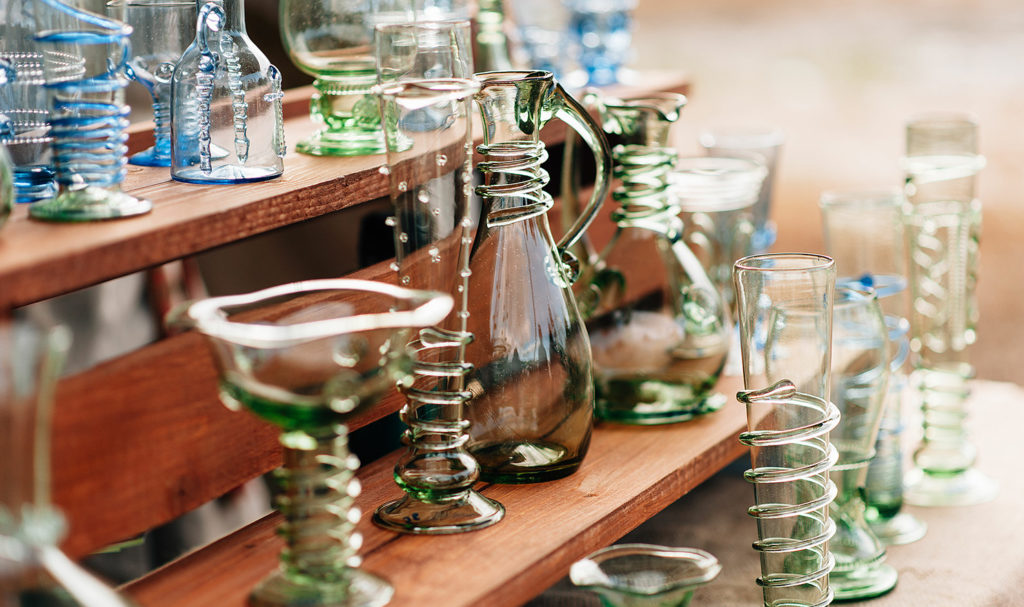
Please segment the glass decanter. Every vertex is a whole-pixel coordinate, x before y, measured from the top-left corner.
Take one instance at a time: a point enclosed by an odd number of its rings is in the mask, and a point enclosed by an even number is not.
[[[196,14],[196,2],[192,0],[118,0],[110,4],[124,7],[126,23],[132,27],[131,44],[132,55],[128,62],[128,75],[145,87],[152,97],[154,146],[130,156],[129,163],[142,166],[171,167],[171,80],[175,65],[195,36]]]
[[[58,191],[55,197],[33,203],[29,211],[30,217],[53,221],[88,221],[132,216],[150,212],[151,202],[123,193],[120,188],[125,176],[126,133],[128,108],[123,102],[123,90],[127,84],[126,65],[131,28],[123,22],[123,6],[110,4],[105,0],[35,0],[36,38],[42,48],[43,70],[49,101],[54,169]],[[81,69],[68,70],[69,56],[82,60]]]
[[[220,398],[229,409],[245,409],[280,428],[284,466],[275,473],[277,484],[276,504],[285,519],[279,532],[285,539],[280,568],[251,591],[251,606],[381,606],[389,601],[394,591],[388,582],[358,568],[361,537],[353,531],[359,515],[352,502],[361,489],[355,474],[360,462],[348,451],[346,420],[369,409],[397,383],[404,386],[410,378],[411,360],[407,345],[412,330],[441,323],[453,306],[450,295],[411,290],[369,281],[338,279],[290,283],[249,294],[217,297],[191,303],[172,314],[170,324],[193,327],[208,338],[220,375]]]
[[[401,389],[407,401],[400,415],[408,427],[402,438],[408,448],[395,465],[394,478],[407,495],[376,509],[374,523],[399,532],[429,534],[455,533],[488,527],[502,519],[505,508],[472,489],[481,474],[479,464],[466,450],[465,404],[473,396],[467,389],[467,379],[474,367],[467,362],[466,349],[475,337],[468,330],[470,314],[469,257],[474,222],[471,207],[472,181],[472,98],[479,89],[473,80],[449,78],[393,83],[379,87],[388,151],[389,192],[395,213],[388,221],[394,225],[398,282],[403,286],[449,293],[457,303],[455,309],[441,324],[422,330],[411,346],[415,352],[412,381]],[[422,24],[421,38],[429,38],[454,24]]]
[[[902,223],[903,194],[897,190],[827,191],[820,197],[826,252],[835,259],[839,283],[874,291],[884,313],[890,344],[890,373],[887,393],[873,459],[868,468],[864,497],[867,507],[865,515],[874,534],[886,544],[906,544],[922,538],[926,531],[925,523],[903,508],[904,428],[904,395],[907,384],[906,363],[909,353],[909,323],[906,318],[906,262],[904,258],[904,233]]]
[[[276,178],[282,174],[286,149],[284,137],[281,74],[249,38],[246,31],[243,2],[239,0],[197,0],[196,36],[175,66],[171,84],[171,177],[179,181],[204,184],[229,184],[255,182]]]
[[[836,562],[828,547],[837,527],[829,515],[829,505],[838,493],[828,471],[840,457],[835,446],[830,443],[829,434],[840,422],[840,410],[828,401],[835,269],[832,258],[808,254],[766,254],[741,258],[734,267],[744,387],[736,399],[747,407],[748,430],[740,435],[740,442],[750,447],[752,468],[743,475],[754,487],[755,504],[747,512],[757,520],[758,540],[752,545],[760,554],[761,577],[756,581],[762,589],[764,606],[823,607],[834,599],[828,576]]]
[[[619,544],[602,549],[571,565],[569,577],[575,586],[597,593],[604,607],[686,607],[690,604],[695,590],[713,580],[721,571],[721,564],[711,553],[695,548],[680,548],[643,544]]]
[[[606,132],[618,136],[622,143],[614,148],[615,174],[623,183],[611,195],[620,206],[611,213],[617,228],[611,240],[583,274],[581,298],[594,358],[596,412],[604,418],[627,423],[654,424],[684,421],[722,407],[725,396],[712,392],[726,361],[732,328],[722,296],[684,240],[684,227],[669,191],[669,175],[675,163],[675,151],[667,147],[670,128],[685,103],[685,97],[674,93],[622,99],[605,98],[596,101]],[[644,261],[645,270],[628,275],[619,268],[637,263],[639,259]]]
[[[481,88],[476,98],[484,124],[483,143],[476,148],[484,158],[477,166],[484,178],[477,190],[482,206],[470,254],[469,330],[475,338],[467,347],[467,361],[474,365],[467,389],[474,395],[465,412],[471,424],[469,450],[480,461],[484,480],[512,483],[535,482],[568,476],[578,468],[589,444],[593,421],[593,381],[590,343],[570,286],[575,276],[569,248],[576,244],[594,217],[608,191],[611,155],[602,131],[585,110],[556,83],[550,71],[485,72],[477,75]],[[540,166],[548,156],[540,137],[540,129],[555,116],[577,131],[595,154],[597,170],[594,193],[578,219],[556,245],[548,223],[547,212],[553,205],[552,196],[542,189],[550,177]]]
[[[370,90],[377,82],[374,54],[374,27],[380,24],[413,22],[416,16],[412,2],[404,0],[281,0],[279,11],[280,33],[291,61],[304,72],[314,77],[315,92],[309,104],[313,122],[324,125],[310,137],[298,143],[295,149],[302,153],[321,156],[353,156],[386,153],[376,96]]]
[[[128,607],[132,604],[106,584],[68,558],[58,546],[66,530],[66,520],[50,499],[50,448],[55,386],[70,344],[70,334],[63,326],[45,330],[21,319],[0,318],[0,605],[62,607]]]

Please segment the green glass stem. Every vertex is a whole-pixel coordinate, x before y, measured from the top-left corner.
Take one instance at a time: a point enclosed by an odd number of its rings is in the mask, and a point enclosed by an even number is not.
[[[886,550],[884,544],[874,535],[865,518],[866,507],[863,496],[863,489],[866,479],[868,461],[846,466],[840,465],[834,466],[829,475],[838,488],[837,496],[829,508],[829,514],[836,526],[836,532],[829,542],[829,549],[835,558],[836,564],[830,575],[829,583],[835,594],[836,600],[851,600],[875,597],[890,591],[896,584],[898,574],[893,567],[885,563]]]
[[[361,559],[356,554],[362,538],[354,529],[360,515],[353,503],[361,488],[355,473],[359,466],[359,460],[349,452],[346,427],[339,425],[317,430],[284,432],[279,439],[284,448],[283,466],[274,473],[277,486],[275,504],[285,519],[278,531],[287,544],[281,554],[279,571],[259,584],[250,595],[250,606],[255,607],[344,605],[348,607],[382,605],[390,598],[391,591],[386,582],[357,568]]]
[[[326,78],[317,78],[314,82],[315,91],[310,100],[310,111],[313,122],[325,125],[310,137],[298,143],[295,149],[302,153],[319,156],[353,156],[382,154],[386,151],[377,98],[369,91],[376,81],[373,73],[345,80],[334,80]]]

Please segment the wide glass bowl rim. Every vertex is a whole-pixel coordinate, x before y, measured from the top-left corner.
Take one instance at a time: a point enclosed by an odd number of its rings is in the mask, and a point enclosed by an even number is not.
[[[678,587],[695,586],[709,582],[721,572],[721,565],[718,559],[710,553],[699,548],[681,547],[671,547],[641,543],[615,544],[601,549],[574,563],[570,570],[570,576],[574,584],[581,587],[606,588],[626,594],[641,596],[648,596],[660,594]],[[586,574],[601,570],[601,564],[607,560],[636,555],[691,561],[699,573],[695,575],[671,581],[648,592],[643,592],[615,585],[606,575],[604,579],[589,579]]]
[[[831,271],[835,269],[835,262],[833,258],[826,255],[813,253],[783,253],[756,254],[744,257],[736,261],[734,266],[737,271],[778,272],[808,272]],[[778,261],[796,262],[777,267],[769,266],[769,262],[780,262]]]

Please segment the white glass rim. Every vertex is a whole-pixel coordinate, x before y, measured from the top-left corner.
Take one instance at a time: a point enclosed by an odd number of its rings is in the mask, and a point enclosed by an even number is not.
[[[188,304],[185,315],[199,332],[234,344],[256,348],[284,348],[329,337],[380,329],[417,328],[438,324],[448,315],[454,304],[452,297],[443,293],[410,289],[376,281],[353,279],[323,279],[288,283],[244,294],[213,297]],[[344,291],[374,293],[391,297],[398,301],[411,302],[417,305],[414,309],[363,314],[285,325],[230,321],[223,309],[254,304],[284,296],[318,292],[320,291]]]
[[[782,252],[750,255],[737,260],[734,265],[735,270],[740,271],[769,272],[785,272],[804,271],[808,272],[827,271],[835,271],[835,262],[833,258],[827,255],[812,253],[790,253]]]
[[[776,148],[783,145],[785,138],[782,128],[762,125],[745,126],[737,125],[707,127],[701,131],[698,138],[700,145],[706,148],[735,149],[763,149]]]
[[[681,547],[671,547],[641,543],[614,544],[596,551],[572,565],[570,572],[570,577],[575,585],[583,587],[603,587],[634,595],[656,595],[677,586],[696,586],[712,581],[720,572],[722,567],[718,559],[712,554],[699,548]],[[635,555],[651,556],[677,560],[684,560],[692,563],[696,571],[695,575],[667,583],[646,592],[641,592],[634,589],[617,587],[601,569],[601,564],[606,561],[617,558],[627,557]]]
[[[876,188],[832,189],[823,191],[819,197],[819,207],[823,209],[835,208],[839,209],[860,208],[900,207],[905,201],[903,189],[895,187],[880,187]]]
[[[435,79],[420,79],[404,80],[376,85],[371,89],[372,93],[383,97],[394,98],[409,96],[421,98],[434,98],[438,97],[447,99],[458,100],[469,98],[476,94],[480,89],[480,85],[475,79],[461,78],[439,78]]]
[[[395,23],[381,23],[374,26],[375,32],[398,31],[411,30],[456,31],[454,30],[464,29],[468,32],[471,28],[470,20],[457,18],[424,21]]]

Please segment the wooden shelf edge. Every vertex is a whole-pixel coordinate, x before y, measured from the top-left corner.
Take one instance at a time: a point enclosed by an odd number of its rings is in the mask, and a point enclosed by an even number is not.
[[[503,503],[508,511],[504,521],[481,531],[449,536],[413,536],[396,534],[375,527],[369,519],[375,507],[402,494],[390,476],[397,452],[360,469],[363,492],[356,502],[363,514],[357,529],[363,534],[364,569],[388,579],[397,589],[392,605],[518,606],[566,574],[571,563],[596,549],[609,544],[701,483],[745,451],[736,437],[746,427],[745,412],[731,397],[740,386],[739,378],[724,378],[719,389],[730,397],[722,410],[690,422],[666,426],[639,427],[602,423],[595,429],[591,449],[580,470],[567,478],[534,485],[483,485],[482,493]],[[170,607],[204,605],[243,607],[250,587],[276,567],[278,553],[283,544],[273,531],[281,518],[273,513],[124,587],[144,607]],[[466,576],[466,563],[472,562],[475,575]]]
[[[18,207],[0,234],[0,309],[13,308],[66,293],[244,238],[388,195],[386,179],[378,170],[385,162],[383,155],[347,158],[320,158],[290,152],[285,160],[285,174],[279,178],[261,183],[225,186],[202,186],[172,182],[166,168],[130,167],[124,187],[127,192],[153,200],[155,210],[144,216],[111,221],[73,224],[51,223],[29,220],[24,204]],[[311,133],[315,127],[304,110],[312,87],[286,93],[286,129],[288,142],[294,142]],[[606,92],[616,95],[637,94],[654,90],[684,92],[689,86],[679,73],[654,72],[642,75],[643,84],[612,87]],[[543,133],[544,142],[551,145],[564,140],[565,127],[557,123]],[[135,128],[132,136],[142,141],[147,135],[144,126]]]

